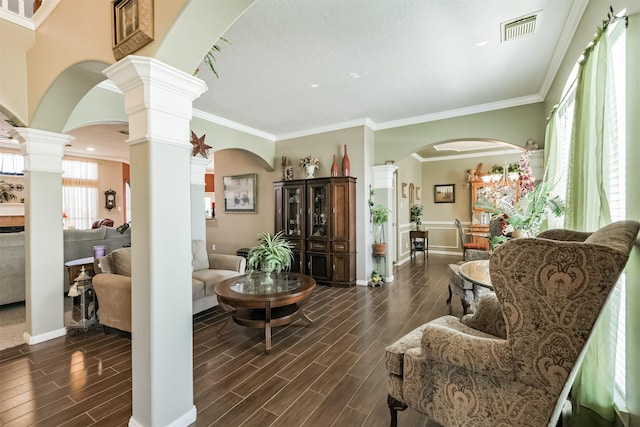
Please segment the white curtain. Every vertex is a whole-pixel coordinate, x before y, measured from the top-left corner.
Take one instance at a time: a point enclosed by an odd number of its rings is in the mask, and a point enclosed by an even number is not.
[[[0,174],[15,175],[19,174],[23,174],[24,164],[24,157],[20,154],[4,152],[0,152]]]
[[[63,211],[67,218],[64,221],[66,227],[74,227],[80,229],[89,229],[94,220],[97,218],[98,194],[98,165],[94,162],[63,160],[62,164],[63,172],[62,180],[63,190]]]

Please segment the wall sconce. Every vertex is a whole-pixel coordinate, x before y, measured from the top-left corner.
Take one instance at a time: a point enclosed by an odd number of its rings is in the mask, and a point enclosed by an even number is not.
[[[110,211],[112,209],[116,207],[116,191],[112,189],[111,189],[104,191],[105,197],[105,208]]]

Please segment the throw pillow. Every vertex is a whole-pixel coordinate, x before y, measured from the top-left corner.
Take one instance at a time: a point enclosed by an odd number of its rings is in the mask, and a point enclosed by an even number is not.
[[[111,252],[113,268],[114,272],[117,274],[131,277],[131,248],[121,248],[123,249],[118,249]]]
[[[209,269],[209,262],[207,253],[206,248],[206,242],[202,240],[192,240],[192,267],[193,271],[197,271],[207,269]]]
[[[99,258],[94,261],[94,271],[97,275],[97,273],[116,273],[113,269],[112,262],[112,254],[107,255]]]

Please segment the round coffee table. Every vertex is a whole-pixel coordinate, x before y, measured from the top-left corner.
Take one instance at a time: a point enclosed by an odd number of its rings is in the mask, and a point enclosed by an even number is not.
[[[316,285],[315,279],[307,275],[296,273],[273,273],[269,275],[261,273],[253,273],[224,280],[216,285],[215,290],[221,307],[229,313],[229,317],[218,332],[218,336],[222,335],[223,331],[231,320],[240,325],[248,327],[264,328],[265,334],[265,349],[268,354],[271,348],[271,328],[291,323],[299,318],[309,324],[313,322],[302,311],[303,305],[309,300]]]
[[[460,265],[459,272],[462,277],[475,285],[478,285],[493,290],[493,287],[491,281],[489,265],[489,260],[476,260],[466,262]]]

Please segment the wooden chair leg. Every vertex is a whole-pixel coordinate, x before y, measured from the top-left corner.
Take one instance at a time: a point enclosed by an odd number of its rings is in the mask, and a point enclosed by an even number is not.
[[[451,285],[449,282],[448,289],[449,295],[447,300],[446,301],[446,302],[448,306],[451,302],[452,298],[452,290]]]
[[[388,395],[388,405],[390,410],[391,420],[390,427],[397,427],[397,412],[398,410],[402,411],[406,409],[407,405],[397,400],[390,395]]]

